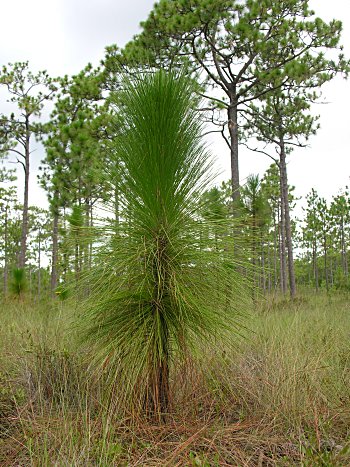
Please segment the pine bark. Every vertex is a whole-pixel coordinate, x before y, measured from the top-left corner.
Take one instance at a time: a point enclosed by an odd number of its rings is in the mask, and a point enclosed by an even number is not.
[[[52,253],[51,276],[51,291],[52,295],[57,287],[58,283],[58,272],[57,268],[58,260],[58,232],[59,216],[59,212],[57,207],[55,207],[54,212],[53,224],[52,241]],[[55,192],[55,199],[59,198],[58,197],[58,192]]]
[[[228,108],[228,127],[230,138],[230,147],[231,169],[231,184],[233,205],[234,213],[239,205],[240,193],[239,173],[238,150],[238,136],[239,138],[238,129],[238,103],[237,98],[235,92],[232,92],[230,99],[230,104]]]
[[[24,195],[22,219],[21,244],[18,265],[19,268],[24,268],[26,263],[27,239],[28,235],[29,221],[28,213],[29,207],[29,185],[30,163],[30,136],[29,117],[26,117],[25,122],[25,127],[26,131],[25,136],[25,152],[24,173],[25,177],[24,184]]]
[[[295,299],[296,293],[296,287],[294,266],[293,251],[292,236],[290,216],[289,202],[288,195],[288,180],[287,176],[286,159],[285,146],[282,135],[280,138],[280,162],[281,184],[281,191],[283,199],[284,212],[285,222],[285,234],[286,244],[288,255],[288,262],[289,282],[290,292],[291,298]]]
[[[287,291],[287,276],[286,255],[286,251],[285,228],[285,217],[284,200],[282,188],[282,180],[281,183],[281,193],[280,216],[280,272],[281,292],[286,295]]]
[[[8,207],[6,204],[5,212],[5,216],[4,235],[4,278],[3,276],[4,284],[4,293],[6,296],[8,289]]]
[[[41,294],[41,231],[39,227],[38,238],[38,300],[40,300]]]

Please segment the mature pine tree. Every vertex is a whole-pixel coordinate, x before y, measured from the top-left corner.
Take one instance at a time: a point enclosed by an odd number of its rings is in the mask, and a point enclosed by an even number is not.
[[[8,288],[9,269],[10,267],[11,249],[15,245],[11,245],[11,218],[13,217],[17,203],[17,191],[15,186],[11,185],[16,179],[14,174],[15,170],[9,170],[4,167],[0,167],[0,245],[1,259],[3,262],[3,286],[4,294],[6,295]]]
[[[51,229],[52,219],[49,211],[35,206],[30,206],[30,231],[29,246],[30,258],[33,263],[33,267],[36,277],[36,283],[35,287],[32,287],[35,292],[35,296],[39,301],[43,291],[42,280],[43,272],[42,268],[43,258],[49,254],[50,250],[49,240],[51,235]]]
[[[349,233],[350,217],[350,198],[348,188],[342,193],[333,197],[330,207],[330,212],[333,237],[333,244],[340,255],[340,261],[342,273],[346,283],[349,275],[348,256]]]
[[[242,1],[226,0],[160,0],[155,6],[148,19],[141,24],[143,31],[130,42],[121,54],[114,48],[109,48],[106,63],[107,68],[112,67],[116,60],[123,63],[150,64],[154,66],[185,66],[197,77],[205,76],[205,83],[214,116],[217,111],[224,110],[226,115],[221,131],[230,149],[232,194],[234,202],[239,199],[239,175],[238,154],[239,132],[239,113],[243,110],[245,105],[273,90],[288,88],[296,82],[300,83],[311,77],[321,81],[327,76],[324,71],[341,69],[347,66],[341,55],[338,62],[325,60],[325,49],[338,49],[342,25],[339,21],[333,21],[328,24],[316,17],[309,8],[309,0],[246,0]],[[210,93],[210,87],[216,90]]]
[[[253,267],[254,281],[255,288],[258,286],[257,277],[257,273],[259,262],[261,266],[261,272],[264,272],[264,256],[263,233],[264,228],[269,222],[270,211],[266,194],[267,193],[262,190],[261,181],[258,175],[250,175],[241,190],[241,200],[246,216],[246,222],[248,226],[249,238],[249,242],[251,246],[251,254],[250,254]],[[265,290],[265,282],[263,279],[263,287]]]
[[[30,166],[32,147],[32,138],[38,133],[39,129],[34,119],[40,115],[46,101],[51,99],[56,88],[55,84],[45,71],[41,71],[34,75],[29,69],[28,62],[18,62],[7,66],[3,66],[0,75],[0,85],[6,87],[9,97],[9,101],[13,104],[14,108],[13,112],[8,116],[0,115],[0,153],[12,155],[15,161],[22,165],[24,172],[24,186],[21,241],[20,253],[18,260],[18,268],[24,268],[26,261],[27,242],[29,219],[28,220],[29,199],[29,188]]]
[[[315,134],[318,128],[317,117],[314,117],[309,113],[311,96],[299,95],[290,92],[286,94],[278,91],[268,94],[259,106],[251,104],[249,112],[250,118],[248,121],[247,126],[252,135],[256,135],[258,141],[262,141],[265,144],[274,144],[278,155],[278,164],[280,176],[280,182],[282,233],[282,239],[285,234],[288,257],[289,286],[292,298],[295,298],[296,290],[293,255],[292,232],[292,228],[290,212],[286,156],[294,146],[303,146],[310,136]]]
[[[43,129],[45,134],[43,143],[46,149],[46,157],[44,161],[44,171],[41,177],[41,183],[47,191],[53,216],[51,288],[54,292],[58,282],[58,239],[60,210],[75,206],[84,211],[85,225],[89,226],[91,222],[93,205],[99,200],[105,196],[103,171],[106,156],[103,150],[103,140],[101,140],[100,130],[104,123],[106,112],[100,103],[101,99],[101,79],[99,70],[95,70],[89,65],[77,75],[70,78],[64,76],[59,82],[61,89],[49,122]],[[78,257],[75,262],[76,266],[82,263],[80,256],[83,252],[82,248],[74,249]]]
[[[304,209],[305,213],[304,226],[302,230],[302,237],[304,245],[311,250],[312,263],[312,273],[316,292],[318,292],[319,284],[319,269],[318,264],[319,242],[319,235],[320,223],[318,209],[318,201],[319,197],[316,191],[313,188],[310,193],[306,197],[307,206]]]

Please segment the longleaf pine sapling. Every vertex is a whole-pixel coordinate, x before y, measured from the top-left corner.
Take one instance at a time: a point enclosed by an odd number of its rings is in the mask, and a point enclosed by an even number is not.
[[[201,231],[209,228],[198,217],[198,205],[213,178],[211,157],[201,142],[201,123],[193,109],[196,99],[191,82],[183,75],[161,71],[135,78],[131,81],[124,80],[122,92],[118,99],[124,124],[123,134],[115,140],[115,159],[123,173],[117,179],[123,215],[119,222],[117,234],[114,224],[100,229],[97,241],[98,247],[90,277],[91,295],[82,308],[80,326],[95,363],[108,375],[110,394],[117,402],[119,409],[132,413],[143,413],[162,422],[171,409],[172,393],[172,376],[175,368],[190,357],[199,358],[203,349],[216,351],[222,342],[226,347],[234,342],[241,329],[241,319],[249,301],[245,283],[232,259],[232,227],[227,225],[227,235],[220,237],[214,248],[200,249]]]

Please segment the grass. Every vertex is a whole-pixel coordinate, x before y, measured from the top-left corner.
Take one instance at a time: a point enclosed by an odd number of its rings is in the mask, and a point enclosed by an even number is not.
[[[333,466],[350,465],[350,308],[348,295],[314,295],[306,293],[293,304],[280,299],[262,301],[256,308],[249,324],[251,331],[247,339],[240,341],[233,355],[222,350],[216,355],[208,355],[201,367],[188,360],[171,378],[175,396],[171,403],[171,412],[167,424],[156,424],[121,415],[112,410],[114,401],[105,402],[103,376],[93,374],[84,356],[76,349],[74,336],[68,330],[73,308],[61,303],[35,305],[23,302],[3,302],[0,312],[1,325],[0,334],[0,466],[32,465],[103,466],[116,465],[141,466],[257,466],[274,465]],[[113,393],[118,397],[118,385]]]

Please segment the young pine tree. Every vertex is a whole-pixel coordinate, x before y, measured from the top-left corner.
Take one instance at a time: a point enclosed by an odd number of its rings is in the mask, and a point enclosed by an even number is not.
[[[125,123],[124,133],[115,142],[116,160],[124,173],[117,180],[124,216],[119,222],[118,234],[114,225],[101,229],[97,242],[98,252],[90,280],[91,295],[81,315],[81,325],[85,339],[93,350],[94,359],[109,375],[111,385],[122,409],[142,411],[162,421],[170,408],[172,371],[178,363],[196,353],[202,344],[216,348],[219,342],[232,343],[240,324],[240,318],[246,306],[243,281],[232,263],[232,250],[229,235],[225,236],[225,247],[200,249],[200,238],[204,222],[198,218],[198,206],[204,192],[212,179],[210,158],[200,139],[201,125],[194,111],[195,105],[192,86],[186,77],[160,71],[123,83],[123,92],[119,99],[121,112]]]

